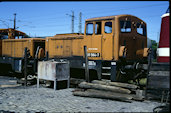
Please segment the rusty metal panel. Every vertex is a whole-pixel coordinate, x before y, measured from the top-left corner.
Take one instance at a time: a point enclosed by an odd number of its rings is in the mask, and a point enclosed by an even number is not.
[[[69,78],[70,71],[69,64],[68,62],[64,62],[48,61],[41,61],[39,62],[38,63],[38,79],[51,80],[51,81],[58,80],[68,80]]]

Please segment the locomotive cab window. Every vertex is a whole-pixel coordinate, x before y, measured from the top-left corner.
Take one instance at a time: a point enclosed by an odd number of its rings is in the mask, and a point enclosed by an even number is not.
[[[146,36],[146,30],[145,25],[138,23],[137,24],[137,33],[142,34],[140,35]]]
[[[121,32],[131,32],[131,22],[129,21],[120,21],[120,28]]]
[[[104,29],[105,27],[105,33],[112,33],[112,22],[106,22],[105,25]]]
[[[96,22],[95,25],[95,34],[97,35],[101,34],[101,22]]]
[[[87,23],[86,26],[86,35],[92,35],[93,33],[93,23]]]

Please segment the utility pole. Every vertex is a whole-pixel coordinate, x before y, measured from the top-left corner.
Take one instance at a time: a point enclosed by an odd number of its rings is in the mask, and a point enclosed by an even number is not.
[[[68,14],[65,15],[69,15],[71,18],[71,32],[74,33],[74,20],[75,16],[74,15],[74,11],[72,11],[72,15]]]
[[[16,13],[14,13],[14,31],[16,28]]]
[[[79,29],[79,33],[81,34],[82,32],[82,28],[81,30],[82,26],[82,13],[80,11],[79,16],[79,27],[78,25]]]
[[[12,34],[15,40],[15,35],[16,23],[16,13],[14,13],[14,32]]]
[[[72,33],[74,33],[74,11],[72,11]]]

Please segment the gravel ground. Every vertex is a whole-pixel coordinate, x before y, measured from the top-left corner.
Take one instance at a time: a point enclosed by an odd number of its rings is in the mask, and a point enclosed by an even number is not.
[[[74,88],[62,89],[54,91],[53,88],[46,88],[42,86],[40,88],[36,88],[36,85],[29,86],[25,88],[24,86],[16,86],[16,78],[12,77],[10,77],[0,76],[0,112],[4,111],[17,112],[28,112],[26,113],[35,112],[153,112],[153,108],[157,106],[161,105],[161,103],[152,101],[148,101],[146,100],[142,102],[134,101],[131,103],[122,102],[118,101],[103,99],[92,98],[84,97],[73,96],[71,92],[75,89]]]

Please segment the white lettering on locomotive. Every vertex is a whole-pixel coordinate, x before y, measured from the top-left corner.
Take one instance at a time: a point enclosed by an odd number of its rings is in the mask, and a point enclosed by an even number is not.
[[[100,57],[100,53],[87,53],[87,56],[90,57]]]
[[[88,48],[88,50],[98,50],[98,48]]]

